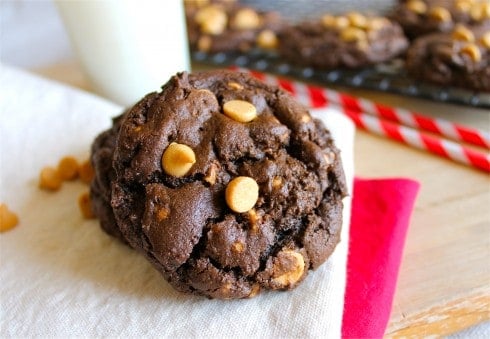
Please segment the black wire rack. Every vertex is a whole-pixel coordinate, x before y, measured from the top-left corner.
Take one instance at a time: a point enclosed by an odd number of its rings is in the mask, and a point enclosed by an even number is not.
[[[404,69],[402,60],[396,59],[388,63],[380,64],[371,67],[360,69],[336,69],[326,71],[292,65],[279,58],[276,53],[270,53],[259,50],[252,50],[245,54],[235,53],[221,53],[211,54],[197,51],[192,53],[192,60],[205,64],[224,67],[233,65],[258,71],[271,73],[317,83],[324,86],[332,85],[386,92],[408,96],[427,99],[440,102],[451,103],[481,108],[490,108],[490,93],[477,92],[453,87],[446,87],[429,84],[410,77]]]

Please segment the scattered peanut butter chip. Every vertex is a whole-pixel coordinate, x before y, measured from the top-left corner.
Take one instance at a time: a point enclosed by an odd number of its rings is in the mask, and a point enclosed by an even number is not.
[[[226,115],[232,119],[239,122],[243,122],[243,123],[252,121],[257,115],[257,111],[255,106],[247,101],[239,100],[233,100],[226,102],[223,106],[223,110]]]
[[[162,166],[165,172],[170,175],[176,177],[181,177],[187,174],[193,165],[196,161],[195,153],[189,146],[172,142],[167,148],[164,152],[162,158]]]
[[[284,250],[279,253],[276,260],[273,273],[273,281],[283,287],[293,286],[302,276],[304,272],[305,264],[303,256],[299,253],[295,251],[291,250]]]
[[[0,232],[5,232],[14,228],[14,227],[18,225],[19,220],[17,215],[9,209],[7,205],[3,203],[0,203]]]
[[[93,179],[95,175],[95,173],[91,163],[90,160],[85,160],[87,161],[82,162],[79,167],[78,169],[79,177],[81,181],[87,184],[90,184]]]
[[[56,169],[52,167],[46,167],[41,170],[39,180],[39,186],[41,189],[53,191],[59,190],[62,184],[62,179]]]
[[[60,176],[62,180],[73,180],[77,178],[79,173],[78,172],[79,165],[77,160],[73,157],[69,156],[65,156],[59,161],[57,169]]]
[[[230,181],[226,188],[225,195],[225,199],[229,208],[238,213],[246,212],[253,208],[258,199],[259,188],[257,182],[252,178],[243,176],[239,176]]]
[[[79,208],[83,217],[86,219],[91,219],[95,218],[93,211],[91,202],[90,197],[88,192],[84,192],[79,196],[78,201]]]

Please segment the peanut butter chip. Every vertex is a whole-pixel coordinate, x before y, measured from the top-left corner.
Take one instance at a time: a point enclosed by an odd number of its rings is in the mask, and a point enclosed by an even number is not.
[[[258,199],[259,188],[257,183],[253,178],[242,176],[235,178],[229,182],[228,186],[226,187],[225,196],[226,201],[229,208],[238,213],[246,212],[253,208]]]
[[[255,29],[259,27],[261,22],[260,23],[260,18],[258,14],[253,9],[245,8],[238,11],[234,17],[232,21],[231,26],[235,29],[240,30]]]
[[[81,181],[87,184],[90,184],[95,175],[95,173],[90,161],[86,160],[81,164],[80,165],[78,170]]]
[[[242,90],[243,88],[244,87],[240,84],[236,82],[228,82],[228,84],[227,84],[229,88],[236,90]]]
[[[78,169],[79,165],[77,160],[73,157],[69,156],[66,156],[59,161],[57,170],[62,180],[73,180],[77,178],[78,174]]]
[[[300,279],[304,272],[305,264],[303,256],[299,253],[295,251],[291,250],[284,250],[277,255],[279,260],[277,266],[274,266],[273,281],[283,287],[287,287],[293,285]],[[286,260],[286,263],[282,262]]]
[[[330,15],[324,15],[321,19],[321,21],[324,27],[330,28],[332,27],[336,27],[336,19],[334,16]]]
[[[239,241],[235,241],[232,246],[232,250],[237,253],[239,253],[243,252],[245,248],[245,244],[243,242]]]
[[[470,11],[472,5],[471,1],[465,0],[457,0],[455,4],[457,10],[461,12],[466,13]]]
[[[240,100],[233,100],[226,102],[223,106],[223,110],[225,114],[232,119],[239,122],[243,122],[243,123],[252,121],[257,115],[256,109],[254,105],[246,101]]]
[[[91,219],[95,217],[93,211],[91,202],[90,197],[88,192],[84,192],[79,196],[78,201],[79,208],[83,217],[86,219]]]
[[[212,5],[208,5],[210,6],[204,7],[197,12],[195,16],[195,20],[200,26],[202,32],[207,34],[217,35],[221,34],[225,30],[228,19],[226,13],[218,6]]]
[[[473,33],[469,29],[462,25],[458,24],[453,31],[452,35],[453,39],[462,41],[473,42],[475,38]]]
[[[18,217],[15,213],[10,210],[6,204],[2,203],[0,205],[0,232],[4,232],[9,230],[15,227],[18,223],[19,222]]]
[[[167,148],[164,152],[162,158],[162,166],[165,172],[170,175],[176,177],[181,177],[187,174],[196,160],[194,151],[190,147],[186,145],[173,142]]]
[[[437,6],[431,9],[429,15],[430,13],[430,16],[440,22],[448,22],[452,20],[451,14],[446,8]]]
[[[367,18],[363,15],[357,12],[351,12],[346,15],[351,25],[352,26],[360,28],[366,28],[368,23],[368,22]]]
[[[347,17],[343,16],[337,16],[335,20],[335,27],[338,29],[343,29],[349,27],[350,23],[349,19]]]
[[[480,39],[480,40],[482,44],[485,48],[490,49],[490,31],[487,31]]]
[[[427,7],[426,3],[420,0],[410,0],[406,5],[409,10],[415,13],[420,14],[425,14],[427,11]]]
[[[359,42],[366,41],[367,37],[366,33],[362,29],[353,27],[349,27],[342,31],[340,35],[342,40],[346,41],[347,42]]]
[[[41,171],[39,179],[39,186],[41,189],[53,191],[60,189],[62,183],[62,179],[59,174],[57,170],[51,167],[46,167],[41,170]]]
[[[265,30],[261,31],[257,37],[257,45],[262,48],[267,49],[273,49],[277,48],[278,44],[278,39],[275,33],[271,30],[266,29],[268,30]]]
[[[474,62],[478,62],[481,61],[481,54],[480,50],[477,45],[476,45],[473,43],[469,43],[467,44],[461,48],[460,52],[469,56]]]

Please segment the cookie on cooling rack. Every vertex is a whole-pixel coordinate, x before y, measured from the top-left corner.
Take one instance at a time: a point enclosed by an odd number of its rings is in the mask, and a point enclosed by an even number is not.
[[[408,51],[406,63],[409,73],[416,78],[445,86],[454,86],[481,91],[490,92],[490,23],[474,27],[469,27],[459,24],[451,32],[430,34],[416,39]]]
[[[490,2],[487,0],[409,0],[405,1],[401,1],[395,8],[389,16],[402,26],[407,36],[411,39],[430,33],[437,32],[448,32],[452,30],[456,24],[478,25],[486,22],[490,22]]]
[[[342,222],[342,199],[347,193],[340,155],[327,129],[287,93],[242,73],[227,71],[215,71],[206,73],[182,73],[172,77],[159,93],[150,93],[115,122],[114,127],[97,138],[92,149],[92,160],[98,177],[92,185],[92,202],[105,230],[114,235],[119,236],[131,246],[143,253],[173,287],[180,291],[216,298],[244,298],[254,296],[261,290],[286,290],[296,287],[309,273],[327,260],[339,241]]]
[[[399,25],[384,17],[366,16],[356,12],[352,12],[344,15],[325,15],[319,21],[299,23],[282,30],[279,35],[279,55],[293,64],[321,69],[346,68],[357,68],[390,60],[404,52],[409,44]]]
[[[223,1],[216,0],[212,1],[186,1],[186,16],[188,35],[191,50],[211,53],[224,52],[245,52],[257,47],[264,49],[275,49],[277,46],[277,32],[282,26],[282,20],[278,13],[259,11],[253,8],[241,5],[233,1]]]

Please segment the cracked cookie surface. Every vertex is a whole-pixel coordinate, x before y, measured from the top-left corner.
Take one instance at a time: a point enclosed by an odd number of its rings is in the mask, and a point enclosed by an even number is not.
[[[92,185],[92,196],[95,212],[107,232],[120,238],[145,255],[176,290],[216,298],[242,298],[254,296],[262,289],[291,289],[298,285],[310,271],[317,268],[330,256],[339,240],[342,221],[342,199],[347,193],[339,151],[334,145],[330,134],[319,120],[312,118],[307,110],[284,91],[237,72],[215,71],[191,74],[178,73],[157,93],[151,93],[115,121],[113,128],[101,134],[92,146],[92,160],[97,175]],[[170,168],[182,168],[182,163],[190,164],[177,176],[165,171],[162,161],[171,161],[163,155],[170,145],[186,145],[173,158]],[[231,200],[225,197],[226,189],[238,178],[245,178],[233,187]],[[234,100],[233,115],[224,114],[223,105]],[[251,105],[255,108],[252,120],[239,118],[240,114],[249,114]],[[230,203],[236,203],[245,209],[233,209]],[[254,187],[258,187],[258,194],[250,194]],[[252,199],[241,205],[240,199]]]

